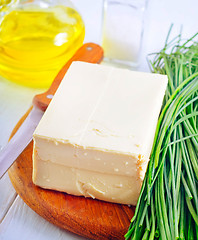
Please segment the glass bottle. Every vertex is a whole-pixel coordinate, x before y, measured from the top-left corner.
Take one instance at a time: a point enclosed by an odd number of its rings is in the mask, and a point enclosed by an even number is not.
[[[0,14],[1,18],[0,23],[0,75],[7,79],[27,86],[43,88],[49,87],[54,78],[62,67],[73,55],[83,42],[85,33],[85,27],[82,19],[80,15],[69,0],[5,0],[0,2]]]

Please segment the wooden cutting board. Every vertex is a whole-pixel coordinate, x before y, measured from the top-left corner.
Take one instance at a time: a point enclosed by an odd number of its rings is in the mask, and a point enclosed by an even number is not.
[[[62,228],[77,234],[88,238],[101,240],[112,239],[124,239],[124,235],[127,231],[132,217],[133,217],[135,208],[124,205],[104,202],[104,201],[95,200],[87,198],[74,196],[64,193],[56,191],[43,189],[33,184],[32,179],[32,156],[33,144],[31,142],[18,158],[9,170],[9,177],[16,191],[26,204],[37,213],[48,221]],[[50,89],[44,94],[36,96],[33,103],[41,108],[45,109],[49,103],[49,98],[44,98],[50,94],[54,94],[61,80],[69,66],[73,60],[79,60],[91,62],[101,62],[101,56],[103,53],[100,47],[93,44],[89,44],[83,47],[90,52],[90,47],[95,49],[95,53],[91,59],[86,57],[82,59],[82,55],[77,54],[70,62],[66,64],[56,78]],[[13,131],[11,137],[15,134],[31,110],[31,108],[21,119]]]

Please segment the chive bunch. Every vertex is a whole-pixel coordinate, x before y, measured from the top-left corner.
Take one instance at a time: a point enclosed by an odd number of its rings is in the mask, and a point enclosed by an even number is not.
[[[164,48],[159,53],[155,53],[153,61],[149,61],[152,72],[168,75],[168,85],[165,96],[162,109],[157,126],[152,150],[146,174],[142,186],[135,213],[128,230],[125,236],[126,240],[131,239],[137,240],[152,239],[172,240],[177,239],[198,239],[198,43],[196,40],[198,33],[184,43],[181,39],[181,34],[168,43],[171,27]]]

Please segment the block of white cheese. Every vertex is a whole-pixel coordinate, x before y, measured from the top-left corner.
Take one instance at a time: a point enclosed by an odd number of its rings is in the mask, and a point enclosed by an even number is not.
[[[41,187],[65,192],[69,194],[85,196],[111,202],[136,205],[137,201],[151,151],[157,122],[167,84],[167,77],[163,75],[147,73],[136,72],[125,69],[120,69],[108,66],[79,62],[73,62],[34,133],[33,166],[33,182],[37,185]]]

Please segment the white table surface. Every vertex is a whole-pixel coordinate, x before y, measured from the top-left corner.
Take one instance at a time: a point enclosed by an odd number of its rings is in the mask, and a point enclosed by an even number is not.
[[[0,181],[0,240],[25,240],[29,239],[40,240],[54,239],[58,240],[75,239],[86,239],[61,229],[51,224],[42,218],[30,209],[17,194],[11,184],[8,176],[6,173]],[[198,4],[198,0],[150,0],[148,6],[145,24],[145,30],[141,62],[139,70],[144,71],[149,71],[145,56],[149,53],[159,51],[164,45],[165,39],[171,23],[174,23],[174,27],[172,33],[172,37],[179,33],[179,29],[183,24],[183,37],[185,38],[190,37],[198,31],[197,22],[198,24],[198,13],[197,15]],[[18,121],[31,105],[32,99],[35,94],[42,92],[42,89],[32,89],[20,86],[6,80],[0,78],[0,146],[2,147],[7,143],[10,133]],[[73,0],[73,2],[83,17],[86,27],[86,31],[85,42],[94,42],[100,44],[101,36],[102,4],[102,0]]]

